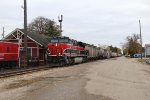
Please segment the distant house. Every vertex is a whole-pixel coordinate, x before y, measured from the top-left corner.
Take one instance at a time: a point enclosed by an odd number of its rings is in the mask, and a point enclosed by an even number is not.
[[[146,57],[150,57],[150,44],[145,44],[145,55]]]
[[[49,37],[41,34],[32,33],[28,33],[27,36],[27,43],[28,49],[27,47],[28,53],[28,57],[29,61],[31,59],[38,59],[39,63],[42,64],[46,64],[46,55],[47,45],[49,42]],[[20,53],[21,62],[23,63],[23,55],[21,51],[23,51],[24,45],[24,30],[22,29],[18,29],[18,28],[16,29],[10,33],[4,38],[2,40],[6,41],[11,42],[19,43],[20,45],[19,49]]]

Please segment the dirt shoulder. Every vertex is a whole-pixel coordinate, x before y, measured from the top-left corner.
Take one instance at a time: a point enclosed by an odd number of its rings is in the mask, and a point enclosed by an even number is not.
[[[90,62],[88,63],[80,64],[69,67],[58,68],[50,70],[33,73],[25,75],[18,76],[6,79],[1,80],[0,89],[0,99],[3,100],[112,100],[112,99],[101,95],[97,95],[89,94],[87,92],[84,88],[88,79],[84,76],[89,73],[87,73],[87,69],[92,67],[90,66],[97,62]]]
[[[91,68],[88,69],[89,74],[86,75],[86,76],[89,80],[85,88],[88,92],[90,94],[98,95],[102,95],[108,97],[118,100],[149,100],[150,96],[149,91],[150,93],[150,76],[149,72],[150,70],[150,66],[139,63],[134,59],[127,59],[123,57],[119,58],[116,59],[118,60],[111,59],[113,60],[106,60],[102,63],[97,62],[97,64],[93,64]]]

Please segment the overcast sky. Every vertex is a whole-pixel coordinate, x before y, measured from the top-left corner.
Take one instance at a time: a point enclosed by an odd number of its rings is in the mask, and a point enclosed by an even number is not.
[[[56,21],[59,25],[58,20],[58,15],[64,14],[63,29],[63,34],[64,36],[68,36],[74,39],[92,44],[99,45],[97,44],[106,45],[111,45],[120,47],[121,43],[125,41],[126,36],[130,35],[133,33],[139,33],[139,25],[138,21],[140,18],[142,25],[142,33],[144,45],[146,43],[150,43],[150,9],[150,0],[27,0],[28,6],[28,23],[32,21],[35,18],[39,16],[43,16],[51,19]],[[2,33],[2,28],[4,25],[5,29],[5,34],[7,34],[17,28],[22,28],[23,26],[23,10],[20,5],[23,5],[23,0],[0,0],[1,1],[0,6],[0,33]]]

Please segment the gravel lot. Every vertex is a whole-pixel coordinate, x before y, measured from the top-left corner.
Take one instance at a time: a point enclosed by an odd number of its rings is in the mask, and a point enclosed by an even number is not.
[[[11,78],[1,79],[0,82],[0,100],[149,100],[150,96],[150,66],[137,62],[135,59],[127,59],[123,57],[121,57],[116,59],[102,60],[81,64],[76,65],[69,67],[57,68],[44,71],[27,74],[26,75],[16,76]]]
[[[95,65],[88,69],[89,74],[86,76],[91,80],[87,82],[86,89],[90,94],[98,95],[102,95],[110,97],[116,100],[150,100],[150,66],[137,62],[137,59],[127,59],[123,57],[122,57],[115,60],[108,60],[103,63]]]

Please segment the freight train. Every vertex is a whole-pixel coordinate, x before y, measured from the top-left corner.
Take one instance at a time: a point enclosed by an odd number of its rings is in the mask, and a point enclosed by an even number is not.
[[[98,59],[109,58],[111,57],[111,52],[109,50],[100,48],[93,45],[88,44],[78,41],[71,39],[68,37],[55,37],[50,39],[50,43],[48,45],[48,51],[47,49],[48,54],[47,61],[48,59],[49,66],[63,66],[73,64],[79,63],[86,62],[90,60],[94,60]]]
[[[51,66],[63,66],[68,65],[85,62],[93,60],[102,59],[106,58],[115,57],[116,54],[111,52],[110,51],[110,50],[99,48],[101,47],[96,47],[96,46],[85,43],[71,39],[68,37],[53,37],[55,38],[50,38],[49,42],[47,46],[47,61],[50,67]],[[19,49],[18,48],[18,43],[9,42],[1,41],[0,42],[0,68],[11,67],[17,66],[19,61],[18,60],[19,55],[18,54]]]

